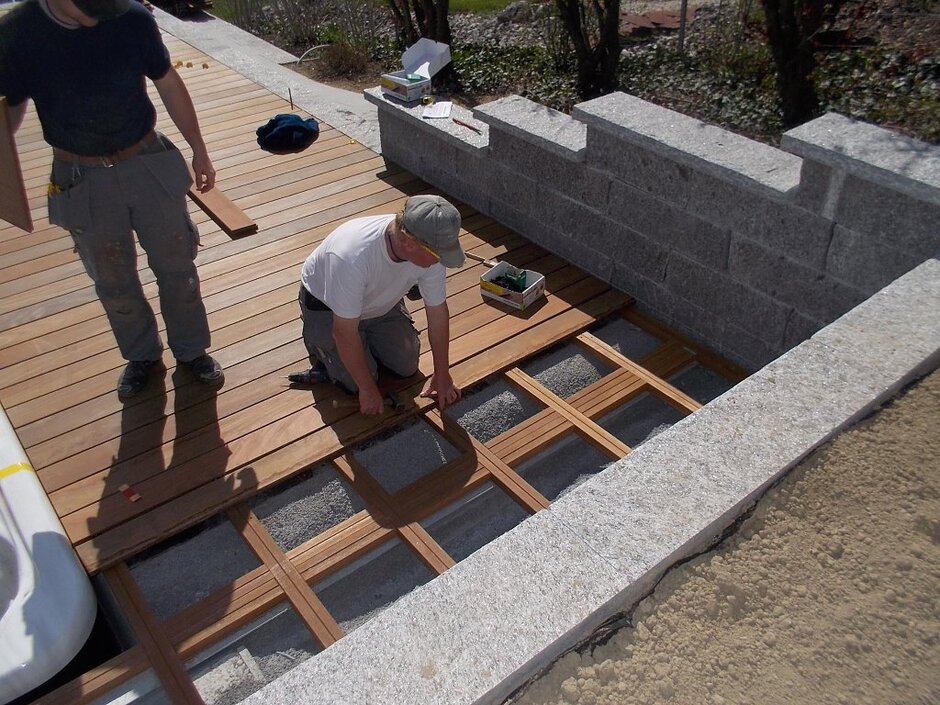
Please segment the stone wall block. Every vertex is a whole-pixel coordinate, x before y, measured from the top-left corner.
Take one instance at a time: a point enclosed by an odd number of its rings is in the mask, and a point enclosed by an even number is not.
[[[544,209],[532,204],[537,204],[552,200],[550,193],[536,180],[520,174],[506,165],[489,163],[485,167],[475,172],[475,176],[479,179],[478,188],[489,192],[491,197],[512,205],[521,212],[536,215],[542,213]],[[457,175],[463,177],[462,173]]]
[[[725,273],[712,270],[673,252],[667,265],[666,286],[680,297],[705,309],[767,342],[770,347],[778,346],[783,338],[789,307],[742,283],[734,280]]]
[[[522,212],[515,203],[508,203],[498,196],[491,196],[489,200],[489,208],[487,214],[499,222],[532,242],[546,248],[544,233],[544,228],[531,214]]]
[[[857,288],[868,296],[883,287],[924,260],[926,258],[908,250],[900,250],[890,245],[887,240],[871,235],[865,235],[837,224],[827,259],[827,271],[833,276]]]
[[[490,194],[487,190],[479,188],[476,182],[461,179],[453,173],[435,172],[430,170],[423,179],[435,188],[443,192],[446,197],[463,202],[481,212],[488,212],[490,205]]]
[[[725,339],[724,332],[727,327],[727,322],[711,311],[679,298],[670,292],[668,315],[669,325],[696,341],[709,346],[720,345]]]
[[[555,229],[576,241],[598,250],[608,251],[608,258],[612,255],[609,251],[610,247],[606,239],[610,222],[601,211],[588,207],[579,202],[557,194],[553,194],[541,201],[532,203],[532,207],[542,213],[545,220]]]
[[[822,270],[831,238],[831,222],[811,212],[796,208],[780,198],[772,198],[698,172],[693,177],[694,185],[693,194],[688,205],[689,212],[722,228],[727,228],[767,247],[787,254],[789,258]]]
[[[611,184],[611,190],[608,217],[640,233],[665,248],[673,249],[711,268],[722,270],[726,268],[730,238],[730,232],[677,207],[626,184],[616,181]]]
[[[892,130],[834,113],[829,113],[790,130],[782,136],[781,144],[784,149],[803,158],[823,163],[887,190],[906,194],[914,198],[940,207],[940,147],[907,136]]]
[[[715,351],[735,363],[747,369],[756,370],[771,362],[787,350],[782,344],[772,344],[760,337],[753,335],[748,331],[737,326],[732,323],[728,323],[722,332],[721,337],[714,346]]]
[[[614,263],[606,252],[597,250],[571,238],[561,232],[546,227],[542,232],[540,245],[549,251],[605,282],[611,282]]]
[[[666,268],[669,254],[667,249],[653,239],[648,238],[638,232],[615,221],[609,221],[606,232],[604,233],[602,241],[607,243],[605,250],[618,268],[631,269],[641,276],[655,282],[661,282],[665,280]]]
[[[830,166],[808,159],[804,159],[800,174],[800,185],[790,193],[790,200],[794,205],[821,215],[828,195],[833,172]]]
[[[827,325],[827,323],[801,314],[795,310],[792,311],[785,330],[782,351],[786,351],[808,339],[818,331]]]
[[[658,316],[671,315],[672,308],[675,303],[676,297],[668,292],[662,281],[654,281],[642,275],[634,268],[628,264],[619,261],[612,264],[610,284],[619,290],[631,296],[651,311],[655,311]]]
[[[653,151],[626,141],[606,131],[589,128],[587,138],[587,152],[586,163],[597,169],[609,173],[610,177],[621,181],[679,207],[684,207],[690,197],[692,170],[686,165],[667,159]]]
[[[425,139],[421,136],[415,137],[414,128],[404,120],[399,119],[397,113],[388,113],[379,111],[383,156],[416,175],[426,180],[429,173],[454,173],[456,169],[457,144],[439,139]]]
[[[931,256],[940,248],[940,206],[882,186],[850,174],[846,177],[839,200],[835,217],[839,224],[898,249],[907,250],[919,258],[918,263]]]
[[[809,268],[786,257],[778,251],[772,251],[746,239],[736,238],[732,241],[729,259],[729,273],[737,280],[775,299],[793,307],[802,314],[818,320],[832,320],[864,300],[867,296],[857,289],[845,285],[825,275],[823,271]]]
[[[588,169],[582,160],[571,159],[544,149],[506,133],[491,128],[489,155],[491,159],[509,167],[530,179],[536,179],[546,188],[557,191],[567,197],[581,202],[600,211],[606,207],[609,182],[607,175],[594,169]]]

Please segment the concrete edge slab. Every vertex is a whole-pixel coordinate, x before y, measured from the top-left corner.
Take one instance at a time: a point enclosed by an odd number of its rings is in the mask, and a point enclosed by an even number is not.
[[[269,90],[286,101],[282,112],[290,112],[291,99],[295,110],[302,110],[327,123],[377,153],[381,153],[381,147],[376,108],[368,103],[361,94],[331,87],[312,80],[283,65],[295,61],[296,57],[233,25],[207,14],[210,19],[204,21],[182,20],[154,7],[153,14],[162,29]]]
[[[669,566],[706,546],[773,482],[806,455],[892,396],[897,390],[940,364],[940,261],[930,259],[693,415],[648,442],[626,458],[468,558],[437,579],[402,598],[370,622],[249,698],[245,703],[349,703],[435,705],[498,703],[565,648],[575,645],[606,619],[629,607],[652,587]]]

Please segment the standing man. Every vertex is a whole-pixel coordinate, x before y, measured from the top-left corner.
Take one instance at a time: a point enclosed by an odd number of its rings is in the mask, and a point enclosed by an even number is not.
[[[48,202],[50,222],[69,230],[79,255],[106,312],[120,351],[128,362],[118,382],[118,395],[127,398],[144,389],[152,370],[160,365],[163,348],[153,311],[138,279],[134,230],[157,281],[169,346],[177,361],[187,365],[198,380],[211,386],[223,382],[222,367],[205,352],[211,341],[195,263],[199,234],[188,216],[185,197],[192,180],[181,152],[164,136],[155,132],[156,111],[147,93],[145,77],[153,82],[167,111],[193,151],[192,165],[198,189],[204,193],[214,186],[215,176],[189,93],[172,65],[154,18],[140,3],[130,0],[28,0],[0,18],[0,93],[9,100],[13,130],[20,126],[29,97],[35,102],[45,140],[54,148]]]
[[[338,227],[316,248],[303,265],[299,300],[303,325],[303,336],[313,368],[301,376],[312,382],[325,376],[352,392],[358,392],[361,414],[381,414],[385,403],[376,383],[379,364],[397,376],[408,377],[417,372],[420,349],[419,336],[402,298],[416,284],[425,302],[434,372],[420,395],[436,398],[441,409],[461,398],[461,390],[453,382],[449,368],[449,311],[446,301],[445,268],[460,268],[465,258],[459,242],[460,216],[456,208],[440,196],[423,195],[409,198],[400,213],[354,219]]]

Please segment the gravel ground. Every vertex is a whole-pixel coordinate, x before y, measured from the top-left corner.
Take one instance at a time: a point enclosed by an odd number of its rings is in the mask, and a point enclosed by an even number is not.
[[[759,502],[754,512],[716,549],[679,566],[666,575],[653,594],[639,604],[627,625],[597,634],[593,644],[565,656],[510,701],[515,705],[626,705],[634,703],[743,704],[931,704],[940,702],[940,476],[940,371],[935,371],[881,410],[844,433],[798,466]]]

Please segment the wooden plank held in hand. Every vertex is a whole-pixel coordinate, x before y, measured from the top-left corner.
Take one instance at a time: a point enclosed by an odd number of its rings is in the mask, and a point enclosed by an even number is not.
[[[204,193],[199,192],[194,183],[190,188],[188,194],[193,201],[216,223],[231,237],[239,237],[257,232],[258,226],[216,186]],[[192,168],[190,172],[192,177]]]
[[[33,232],[33,224],[15,142],[6,98],[0,95],[0,218],[28,232]]]

